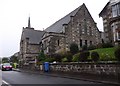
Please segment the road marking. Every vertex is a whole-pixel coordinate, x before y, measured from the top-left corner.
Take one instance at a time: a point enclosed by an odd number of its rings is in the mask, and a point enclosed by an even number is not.
[[[8,85],[9,86],[13,86],[11,85],[7,82],[3,80],[2,81],[3,83]]]

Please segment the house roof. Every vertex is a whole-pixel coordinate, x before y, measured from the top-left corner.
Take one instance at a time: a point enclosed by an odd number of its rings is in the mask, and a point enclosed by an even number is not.
[[[103,12],[105,11],[107,6],[108,6],[110,2],[108,2],[103,9],[99,14],[99,17],[102,16]]]
[[[80,6],[70,13],[56,22],[47,28],[46,27],[45,31],[50,32],[55,32],[60,33],[61,32],[63,28],[63,24],[68,24],[70,21],[70,17],[75,15],[81,7],[83,5]]]
[[[32,44],[38,44],[42,41],[42,37],[45,32],[44,31],[34,30],[35,29],[24,28],[22,33],[21,40],[26,40],[24,39],[29,38],[29,43]]]

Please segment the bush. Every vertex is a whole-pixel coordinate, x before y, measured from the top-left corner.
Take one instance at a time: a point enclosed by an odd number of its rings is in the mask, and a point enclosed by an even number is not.
[[[83,45],[85,46],[82,46],[82,51],[84,51],[88,50],[88,49],[87,45]]]
[[[43,49],[39,54],[37,58],[38,61],[42,61],[45,60],[45,55]]]
[[[79,50],[78,45],[76,43],[72,43],[70,46],[70,51],[73,55],[77,53]]]
[[[115,50],[114,55],[115,53],[115,57],[119,62],[120,60],[120,47],[119,47]]]
[[[55,61],[60,62],[62,61],[62,56],[59,54],[52,54],[50,57],[54,58]]]
[[[78,54],[73,55],[72,61],[74,62],[78,62],[79,60],[80,53],[76,53]]]
[[[72,60],[72,54],[69,52],[68,51],[65,55],[65,57],[66,57],[68,62],[71,62]]]
[[[55,61],[55,58],[51,58],[49,57],[45,59],[44,62],[51,62]]]
[[[92,45],[91,44],[88,48],[88,50],[92,50],[96,49],[96,46]]]
[[[91,54],[91,56],[92,60],[96,62],[97,61],[99,60],[99,54],[95,51],[94,50]]]
[[[81,62],[87,61],[90,54],[90,52],[88,51],[84,51],[80,53],[80,56],[79,61],[83,61]]]
[[[102,46],[104,48],[108,48],[113,47],[112,43],[103,43]]]
[[[66,57],[62,59],[62,62],[67,62],[68,61]]]

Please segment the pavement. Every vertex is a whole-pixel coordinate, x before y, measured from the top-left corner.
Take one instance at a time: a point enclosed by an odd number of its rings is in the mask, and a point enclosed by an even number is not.
[[[97,78],[92,75],[90,76],[89,74],[87,77],[87,74],[80,74],[82,75],[78,74],[80,75],[76,74],[66,74],[61,72],[57,73],[59,72],[51,72],[37,71],[39,70],[35,71],[34,69],[34,71],[22,69],[14,69],[13,67],[13,71],[23,72],[36,74],[47,75],[45,76],[59,77],[65,78],[74,79],[81,80],[93,82],[106,84],[115,85],[120,85],[120,83],[112,81],[107,81],[103,79],[104,80],[102,80],[98,78],[96,79]],[[99,76],[98,75],[98,77],[99,77]],[[104,76],[103,77],[104,79]]]

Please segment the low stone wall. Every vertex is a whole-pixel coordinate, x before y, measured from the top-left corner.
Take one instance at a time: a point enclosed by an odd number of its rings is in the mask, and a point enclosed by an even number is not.
[[[50,64],[50,71],[55,72],[62,72],[67,73],[80,74],[84,74],[82,73],[87,74],[98,75],[96,76],[100,75],[98,76],[103,77],[105,78],[109,76],[109,78],[112,78],[110,79],[118,82],[120,81],[120,63],[116,62],[112,63],[114,62],[110,62],[104,63],[105,62],[102,62],[98,63],[60,63]]]

